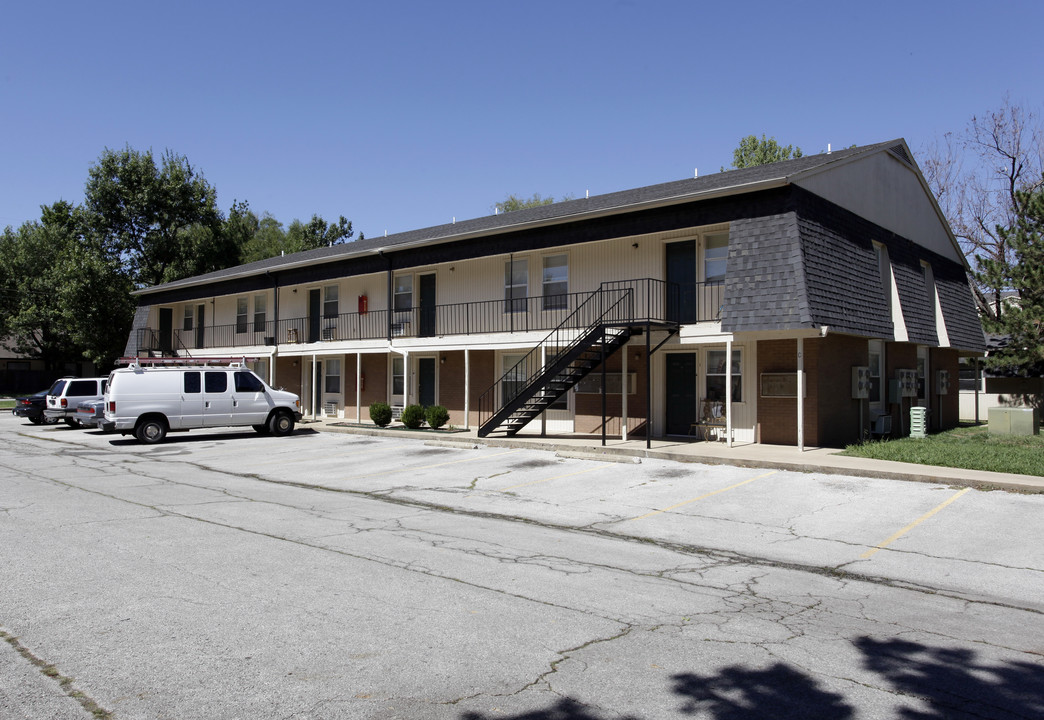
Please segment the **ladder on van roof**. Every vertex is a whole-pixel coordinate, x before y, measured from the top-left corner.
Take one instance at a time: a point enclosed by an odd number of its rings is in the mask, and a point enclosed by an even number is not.
[[[238,357],[121,357],[116,364],[122,366],[136,366],[140,367],[153,366],[244,366],[248,363],[262,361],[261,357],[236,356]]]

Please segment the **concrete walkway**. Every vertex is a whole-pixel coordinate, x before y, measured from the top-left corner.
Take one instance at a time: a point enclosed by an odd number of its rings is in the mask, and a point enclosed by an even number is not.
[[[843,456],[835,448],[806,448],[803,452],[795,447],[763,444],[736,444],[730,449],[724,442],[706,441],[689,442],[679,439],[654,439],[648,449],[644,438],[624,440],[610,437],[602,447],[600,436],[573,434],[542,437],[534,434],[523,434],[510,438],[501,436],[478,438],[475,430],[447,433],[398,429],[383,429],[370,425],[357,425],[348,420],[314,421],[305,419],[301,426],[317,431],[403,438],[412,437],[426,442],[453,445],[481,445],[501,447],[520,447],[545,450],[567,457],[579,457],[618,462],[632,462],[643,457],[684,462],[787,470],[969,486],[984,490],[997,489],[1044,494],[1044,477],[934,466]]]

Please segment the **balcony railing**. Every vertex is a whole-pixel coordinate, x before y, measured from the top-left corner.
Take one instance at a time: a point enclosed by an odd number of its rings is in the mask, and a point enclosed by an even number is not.
[[[599,291],[439,305],[429,308],[414,307],[404,310],[374,310],[327,316],[291,318],[257,324],[249,322],[173,331],[170,346],[175,349],[239,348],[253,346],[355,341],[501,333],[546,332],[557,328],[580,309],[591,307],[588,301]],[[619,324],[646,322],[694,323],[720,320],[724,283],[699,283],[684,290],[661,280],[639,279],[602,283],[601,292],[627,293],[627,317],[619,318]],[[139,331],[139,349],[159,350],[164,344],[158,331],[145,327]]]

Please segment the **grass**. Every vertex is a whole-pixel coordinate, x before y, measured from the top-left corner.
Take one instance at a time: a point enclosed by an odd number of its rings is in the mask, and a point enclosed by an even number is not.
[[[1014,436],[990,435],[985,425],[963,427],[929,436],[923,439],[906,438],[871,442],[848,446],[842,455],[920,464],[1028,475],[1044,477],[1044,436]]]
[[[0,409],[10,409],[14,408],[15,404],[15,400],[12,398],[0,398]]]

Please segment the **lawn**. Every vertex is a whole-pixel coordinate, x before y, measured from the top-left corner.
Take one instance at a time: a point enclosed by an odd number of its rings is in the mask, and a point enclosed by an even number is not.
[[[845,455],[920,464],[1040,476],[1044,477],[1044,436],[1012,436],[990,435],[985,425],[958,428],[922,439],[906,438],[873,442],[849,446],[840,454]]]
[[[0,398],[0,409],[12,409],[15,405],[15,400],[12,398]]]

